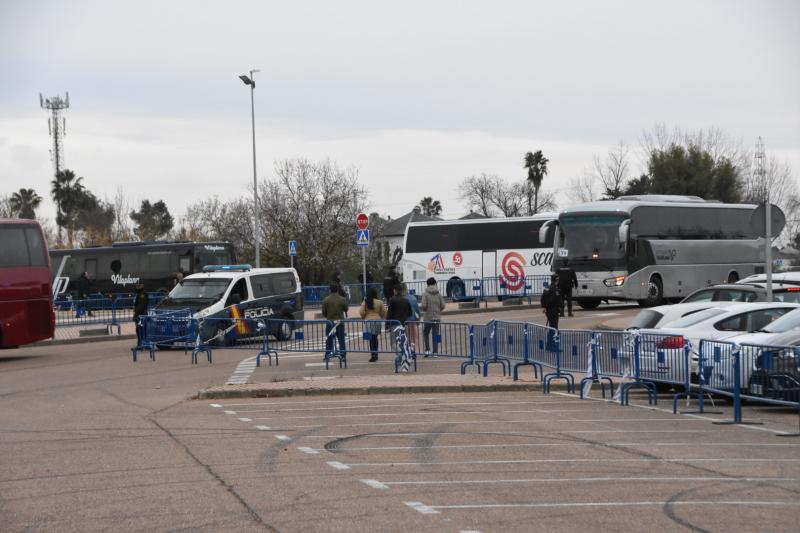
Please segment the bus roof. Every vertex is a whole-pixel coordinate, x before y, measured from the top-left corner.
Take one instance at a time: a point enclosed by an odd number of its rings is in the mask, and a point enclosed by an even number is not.
[[[423,227],[432,226],[455,225],[490,224],[504,222],[520,222],[542,220],[553,220],[558,218],[558,213],[554,212],[543,212],[531,216],[517,217],[501,217],[487,218],[465,219],[442,220],[419,222],[410,222],[407,227]]]
[[[232,247],[231,243],[222,241],[203,242],[185,241],[134,241],[129,243],[114,243],[113,245],[101,246],[93,246],[81,248],[65,249],[50,249],[50,254],[60,254],[67,253],[71,254],[94,253],[119,253],[134,250],[141,251],[171,249],[192,246],[204,246],[202,245]]]
[[[645,206],[668,207],[684,207],[695,208],[699,207],[715,209],[720,208],[750,210],[754,210],[757,206],[753,204],[728,204],[711,201],[693,200],[689,197],[672,197],[668,200],[666,196],[658,195],[644,195],[620,199],[585,203],[572,206],[561,211],[558,216],[589,213],[608,213],[630,214],[635,208]]]

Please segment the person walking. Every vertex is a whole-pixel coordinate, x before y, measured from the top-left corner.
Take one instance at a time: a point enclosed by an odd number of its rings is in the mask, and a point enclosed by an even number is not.
[[[334,353],[333,344],[334,342],[331,333],[335,327],[335,335],[337,339],[342,358],[346,357],[345,331],[345,327],[340,321],[344,320],[348,309],[348,305],[347,301],[340,293],[340,287],[336,284],[330,284],[330,294],[323,300],[322,307],[322,316],[327,320],[326,327],[326,351],[325,358],[327,359]],[[339,320],[340,324],[334,324]]]
[[[553,275],[549,284],[543,292],[541,297],[540,302],[547,319],[547,326],[551,328],[558,329],[559,320],[561,305],[561,297],[558,290],[558,279],[556,275]]]
[[[440,325],[442,313],[446,306],[445,302],[439,291],[435,278],[431,277],[426,280],[426,289],[421,298],[420,307],[423,312],[423,324],[424,357],[428,357],[431,355],[429,338],[432,332],[433,338],[433,353],[434,357],[438,352],[439,339],[440,333]]]
[[[370,336],[369,343],[371,354],[370,362],[374,362],[378,361],[378,338],[382,329],[382,322],[386,317],[386,308],[382,300],[378,299],[377,289],[371,287],[368,289],[366,299],[362,303],[359,312],[360,317],[364,320],[370,321],[366,326]]]
[[[136,285],[136,295],[134,299],[133,312],[133,320],[135,325],[137,338],[137,347],[140,347],[145,334],[144,325],[140,323],[140,317],[147,315],[147,310],[149,303],[149,297],[144,290],[144,286],[141,282]]]
[[[409,300],[404,296],[402,284],[397,284],[393,290],[394,295],[390,298],[386,317],[387,321],[394,321],[399,322],[401,326],[405,327],[407,320],[413,313]],[[393,332],[395,343],[398,336],[397,332]]]
[[[578,284],[577,278],[574,270],[569,265],[568,260],[565,259],[562,267],[559,268],[557,272],[558,278],[558,287],[561,297],[560,310],[560,316],[564,317],[565,302],[567,304],[568,316],[573,317],[572,304],[572,294],[573,288],[577,288]]]
[[[407,286],[403,284],[403,294],[408,300],[411,308],[412,314],[408,317],[406,329],[409,343],[412,352],[416,354],[416,348],[419,342],[419,330],[418,325],[421,315],[419,303],[415,295],[409,292]]]
[[[387,304],[394,294],[394,289],[400,282],[394,267],[390,267],[387,273],[387,275],[383,280],[383,294]]]
[[[81,303],[76,311],[76,315],[79,317],[87,313],[90,318],[94,316],[90,306],[90,303],[86,301],[89,296],[89,292],[93,282],[90,278],[88,272],[83,271],[76,282],[76,288],[79,300],[81,300]]]

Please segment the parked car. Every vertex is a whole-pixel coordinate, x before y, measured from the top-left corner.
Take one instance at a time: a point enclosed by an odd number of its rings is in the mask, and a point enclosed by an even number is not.
[[[682,303],[658,306],[641,310],[632,320],[626,328],[627,330],[644,329],[654,329],[668,323],[704,310],[714,307],[722,307],[730,305],[734,302],[723,302],[701,301],[700,302]]]
[[[756,303],[734,304],[706,309],[665,324],[661,328],[640,330],[640,334],[654,338],[653,342],[643,343],[640,348],[640,357],[643,361],[642,366],[648,365],[648,358],[660,360],[664,357],[663,350],[683,349],[688,341],[691,352],[691,372],[696,375],[699,355],[700,340],[727,340],[741,334],[756,332],[792,310],[800,308],[798,304],[771,302]]]
[[[696,290],[681,301],[681,303],[705,302],[738,302],[742,303],[753,302],[767,302],[766,282],[751,282],[745,283],[741,281],[736,283],[715,285]],[[800,284],[788,283],[773,283],[773,301],[793,303],[800,303]]]
[[[787,285],[800,285],[800,272],[796,271],[792,271],[788,272],[781,272],[773,273],[772,278],[773,283],[779,283]],[[766,276],[765,272],[760,274],[755,274],[742,279],[737,283],[766,283]]]

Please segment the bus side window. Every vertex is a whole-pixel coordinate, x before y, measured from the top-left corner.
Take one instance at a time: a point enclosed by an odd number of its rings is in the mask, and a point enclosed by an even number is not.
[[[191,272],[191,258],[189,255],[179,256],[179,269],[184,272],[187,273]]]

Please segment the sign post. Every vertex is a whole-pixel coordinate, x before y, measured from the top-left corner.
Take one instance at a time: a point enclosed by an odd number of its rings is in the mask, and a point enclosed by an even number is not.
[[[294,258],[297,254],[297,241],[293,240],[290,240],[288,244],[289,244],[289,248],[290,264],[291,268],[294,268],[293,261]]]
[[[366,301],[367,283],[366,258],[366,250],[369,245],[369,216],[365,213],[359,213],[356,219],[357,230],[356,239],[356,244],[361,247],[362,255],[362,300]]]

